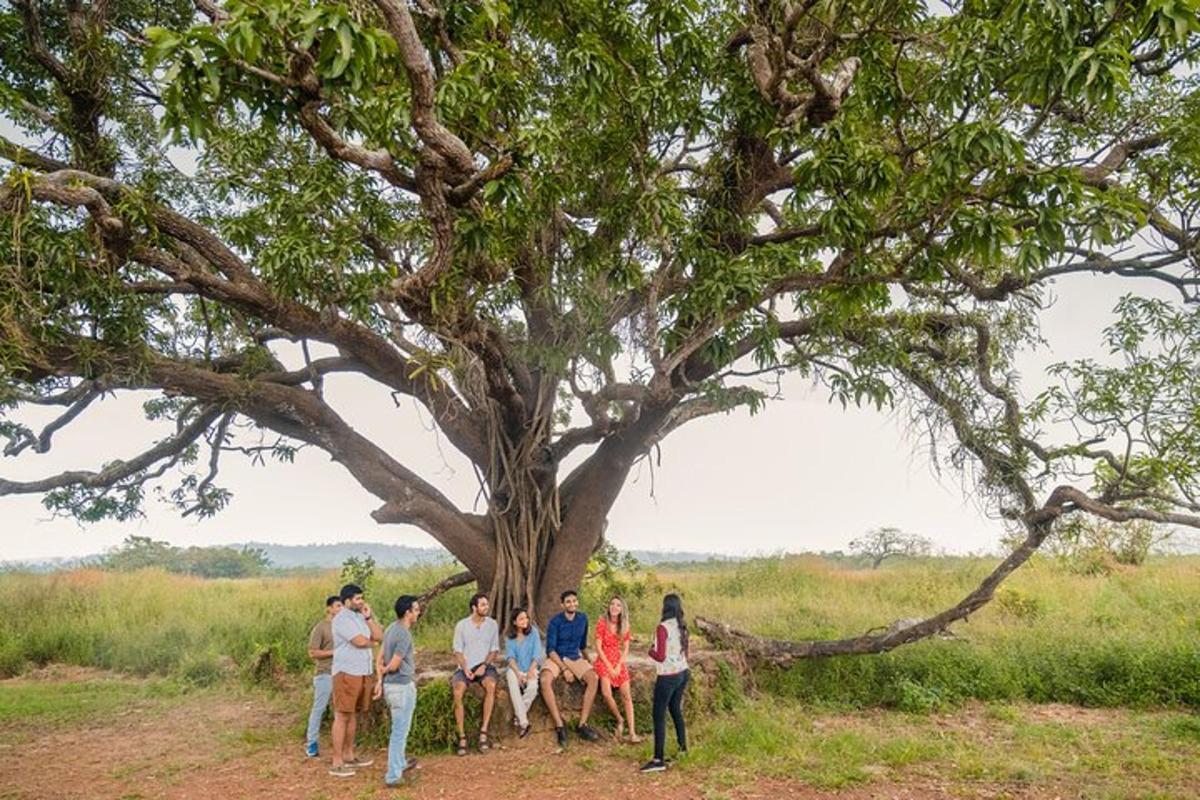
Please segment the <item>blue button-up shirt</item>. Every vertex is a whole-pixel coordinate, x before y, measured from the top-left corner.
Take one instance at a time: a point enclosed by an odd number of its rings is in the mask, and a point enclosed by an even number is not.
[[[586,648],[587,643],[588,621],[587,614],[577,611],[573,620],[567,620],[565,612],[561,612],[552,618],[548,626],[546,648],[547,653],[557,653],[560,658],[575,660],[581,658],[581,651]]]

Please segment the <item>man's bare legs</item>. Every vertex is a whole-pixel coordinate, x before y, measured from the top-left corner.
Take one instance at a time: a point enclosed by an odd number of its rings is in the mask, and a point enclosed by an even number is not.
[[[489,724],[495,701],[496,680],[489,675],[483,679],[482,683],[485,693],[483,704],[481,727],[481,733],[486,734],[489,729]]]
[[[348,713],[335,710],[333,723],[331,728],[332,748],[332,764],[336,768],[354,759],[354,740],[356,732],[357,714],[353,712]]]
[[[465,682],[456,680],[452,683],[455,721],[458,734],[460,740],[465,738],[465,721],[464,698],[467,686]]]
[[[555,676],[552,670],[544,669],[540,675],[541,691],[542,696],[547,708],[550,712],[556,728],[561,728],[565,726],[559,710],[553,687]]]

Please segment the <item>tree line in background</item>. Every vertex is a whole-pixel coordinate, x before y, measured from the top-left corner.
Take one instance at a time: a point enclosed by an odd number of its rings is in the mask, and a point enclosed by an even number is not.
[[[244,546],[240,548],[228,546],[190,547],[178,547],[143,536],[130,535],[119,546],[99,557],[97,564],[103,569],[126,572],[149,568],[159,568],[171,573],[191,575],[206,578],[242,578],[260,575],[270,567],[270,561],[262,549]]]
[[[1070,571],[1087,575],[1109,574],[1123,567],[1140,567],[1151,554],[1158,552],[1187,551],[1194,542],[1163,525],[1137,519],[1119,523],[1092,517],[1073,517],[1060,524],[1043,544],[1043,553],[1058,561]],[[934,552],[932,540],[922,535],[908,533],[893,526],[883,526],[870,530],[849,542],[847,551],[851,556],[868,561],[872,569],[877,569],[888,559],[929,556]],[[1018,532],[1002,539],[1001,546],[1013,550],[1020,545],[1024,535]],[[839,552],[827,555],[834,557],[843,555]]]
[[[1061,526],[1044,546],[1044,552],[1072,572],[1088,575],[1108,574],[1123,567],[1140,567],[1152,553],[1169,551],[1178,543],[1175,531],[1141,520],[1120,524],[1096,519],[1076,518]],[[273,569],[265,550],[249,546],[178,547],[144,536],[131,535],[119,546],[99,557],[95,563],[103,569],[128,572],[146,568],[159,568],[169,572],[208,578],[253,577]],[[846,553],[836,551],[820,555],[839,561],[848,556],[869,563],[872,569],[879,569],[885,561],[901,558],[917,558],[935,555],[933,541],[890,525],[871,529],[850,541]],[[597,580],[622,594],[635,592],[643,566],[634,555],[607,543],[593,555],[584,581]],[[378,563],[366,553],[348,558],[342,564],[340,580],[366,587],[372,582]],[[1017,542],[1006,540],[1001,544],[1012,547]]]

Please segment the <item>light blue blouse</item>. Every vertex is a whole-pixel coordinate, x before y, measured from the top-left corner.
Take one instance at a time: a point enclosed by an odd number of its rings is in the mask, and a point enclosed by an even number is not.
[[[508,638],[506,642],[505,657],[506,661],[510,659],[515,660],[519,669],[523,672],[528,671],[532,663],[536,662],[540,666],[544,663],[545,655],[538,629],[534,626],[522,640],[515,638]]]

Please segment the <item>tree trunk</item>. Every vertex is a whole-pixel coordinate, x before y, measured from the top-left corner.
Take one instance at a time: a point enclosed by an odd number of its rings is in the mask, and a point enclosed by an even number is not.
[[[489,463],[485,475],[489,500],[488,511],[495,542],[495,566],[490,583],[480,582],[481,590],[489,594],[493,617],[504,627],[515,608],[523,608],[533,614],[551,550],[561,528],[561,515],[556,465],[551,455],[553,391],[541,391],[535,408],[522,425],[513,424],[493,405],[488,424]]]
[[[498,509],[492,514],[496,545],[495,571],[490,586],[481,590],[488,592],[491,601],[492,613],[502,627],[507,624],[515,607],[524,608],[534,617],[539,588],[544,578],[551,548],[560,529],[557,486],[552,486],[548,492],[536,486],[526,486],[519,496],[509,498],[505,508]]]
[[[480,590],[489,595],[492,616],[505,627],[514,608],[525,608],[542,630],[559,608],[559,596],[565,589],[579,590],[589,560],[603,538],[607,518],[637,455],[645,450],[645,444],[662,423],[668,407],[645,412],[631,428],[607,439],[560,484],[551,446],[551,405],[546,398],[524,424],[507,424],[494,406],[487,422],[488,463],[482,475],[488,496],[488,513],[484,518],[463,516],[468,525],[458,526],[474,532],[452,538],[438,525],[427,530],[469,569]],[[387,510],[403,504],[395,500],[373,515],[380,522],[408,522],[412,519]],[[553,398],[553,391],[546,391],[542,397]]]

